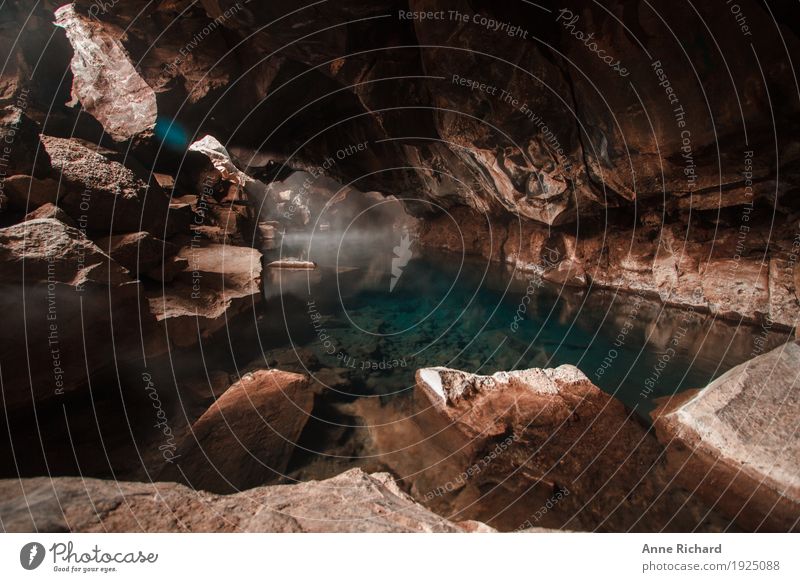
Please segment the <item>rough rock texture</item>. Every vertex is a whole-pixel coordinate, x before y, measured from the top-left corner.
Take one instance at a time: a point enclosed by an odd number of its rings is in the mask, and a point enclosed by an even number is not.
[[[167,480],[182,478],[193,488],[222,493],[235,492],[278,480],[283,476],[301,432],[309,418],[313,404],[315,391],[306,376],[277,370],[262,370],[247,373],[227,390],[193,425],[183,445],[179,448],[173,471],[168,469],[163,478]]]
[[[730,370],[703,389],[686,396],[666,399],[653,415],[659,440],[667,447],[669,464],[684,485],[740,522],[749,530],[789,531],[798,529],[800,522],[800,480],[797,463],[800,458],[800,436],[797,431],[800,414],[800,344],[790,342]]]
[[[157,238],[146,232],[116,235],[97,240],[97,245],[112,257],[116,261],[130,271],[134,276],[154,270],[168,260],[178,252],[178,248],[171,244]]]
[[[494,531],[485,525],[473,522],[453,523],[423,508],[400,490],[388,474],[366,474],[357,468],[331,479],[297,484],[260,487],[233,495],[221,496],[195,491],[175,483],[128,483],[64,477],[51,480],[46,478],[0,481],[0,521],[7,532],[338,532],[372,532],[376,533]]]
[[[72,85],[73,99],[80,102],[83,108],[100,121],[105,129],[115,140],[123,141],[153,130],[156,122],[157,108],[155,92],[139,75],[118,38],[123,31],[106,31],[106,26],[96,19],[92,20],[76,13],[73,5],[68,4],[55,11],[56,25],[64,29],[74,51],[71,63],[71,68],[74,78]]]
[[[79,231],[53,219],[36,219],[0,230],[0,279],[2,283],[0,307],[5,315],[7,329],[16,331],[0,335],[0,354],[3,362],[15,362],[2,368],[3,406],[9,410],[64,398],[70,392],[88,389],[87,381],[94,374],[129,358],[134,360],[146,353],[154,354],[164,350],[163,343],[154,332],[156,321],[149,313],[138,285],[132,281],[129,272],[105,254]]]
[[[560,231],[530,222],[492,223],[485,217],[463,209],[446,216],[423,222],[419,232],[420,242],[427,247],[474,255],[506,263],[521,271],[538,272],[545,279],[555,283],[579,287],[595,286],[628,291],[643,291],[669,304],[689,306],[737,321],[759,322],[768,319],[771,323],[790,328],[795,327],[800,309],[800,292],[792,274],[800,270],[791,257],[796,256],[796,244],[790,237],[792,224],[776,225],[772,232],[773,241],[754,233],[743,240],[738,234],[711,228],[694,228],[695,241],[687,238],[686,228],[676,225],[646,224],[630,230],[611,228],[606,230]],[[773,258],[766,259],[768,247]]]
[[[165,322],[170,343],[178,347],[192,345],[202,337],[206,337],[225,326],[230,318],[251,309],[261,299],[261,252],[251,248],[209,243],[194,235],[176,254],[184,270],[177,274],[169,287],[148,294],[150,308],[159,321]]]
[[[45,136],[43,140],[46,149],[51,158],[53,167],[65,183],[66,191],[60,204],[69,214],[87,228],[107,233],[137,232],[145,230],[157,236],[163,236],[167,229],[167,221],[169,209],[169,199],[154,179],[141,169],[127,166],[104,155],[94,146],[90,147],[76,140]]]
[[[29,285],[40,283],[62,283],[73,286],[81,286],[89,282],[116,285],[131,281],[128,271],[105,254],[79,231],[55,219],[46,218],[32,220],[0,230],[0,277],[4,283],[25,283]]]
[[[74,220],[61,209],[55,205],[49,202],[44,204],[35,210],[29,213],[23,218],[23,222],[39,219],[54,219],[72,228],[77,228],[77,225]]]
[[[497,507],[489,524],[505,531],[534,526],[607,531],[690,529],[702,523],[708,529],[722,528],[726,524],[708,515],[708,508],[689,497],[686,492],[671,485],[657,440],[616,400],[596,387],[574,366],[563,366],[553,369],[536,369],[482,376],[445,368],[425,368],[417,371],[417,414],[433,448],[449,451],[444,463],[457,461],[455,472],[444,464],[437,473],[418,478],[411,489],[415,496],[439,513],[455,518],[472,518],[489,490]],[[544,505],[551,507],[541,522],[530,518]],[[412,474],[408,461],[398,468],[398,474]]]

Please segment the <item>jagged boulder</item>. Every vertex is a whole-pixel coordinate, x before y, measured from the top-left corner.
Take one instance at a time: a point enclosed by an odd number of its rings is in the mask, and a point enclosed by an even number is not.
[[[710,504],[723,510],[749,530],[794,531],[800,522],[800,475],[797,468],[800,455],[800,436],[797,431],[800,414],[800,343],[790,342],[733,368],[699,391],[664,399],[660,407],[653,414],[658,437],[667,449],[669,464],[685,487],[696,492]]]
[[[124,33],[98,19],[85,16],[77,12],[73,4],[67,4],[55,11],[55,24],[64,29],[74,52],[71,63],[71,69],[73,74],[72,91],[73,99],[80,102],[83,108],[98,120],[108,134],[118,141],[124,141],[154,131],[157,115],[157,105],[155,92],[138,73],[120,40]]]
[[[42,478],[0,481],[0,519],[6,532],[338,532],[370,532],[377,533],[494,531],[487,526],[473,522],[454,523],[423,508],[400,490],[388,474],[380,473],[369,475],[357,468],[327,480],[285,485],[260,487],[233,495],[220,496],[196,491],[174,483],[130,483],[78,478]]]
[[[108,234],[145,231],[161,237],[169,230],[167,225],[170,200],[157,183],[141,169],[115,161],[95,147],[90,147],[76,140],[45,136],[42,140],[54,168],[60,176],[66,191],[59,203],[83,227]]]
[[[192,488],[222,493],[229,493],[276,481],[283,476],[302,430],[309,418],[314,400],[315,389],[304,375],[274,370],[260,370],[249,372],[224,392],[220,398],[193,424],[185,442],[179,449],[172,472],[168,469],[163,478],[171,480],[183,477]]]
[[[489,514],[488,524],[503,530],[519,530],[527,516],[536,515],[543,506],[548,508],[541,521],[531,520],[527,525],[573,529],[623,531],[629,529],[690,529],[703,522],[706,528],[724,527],[727,522],[708,517],[708,507],[672,485],[656,439],[621,403],[596,387],[576,367],[566,365],[553,369],[533,369],[483,376],[445,368],[418,369],[416,391],[418,420],[425,434],[435,435],[426,441],[426,449],[439,449],[445,469],[417,476],[412,492],[439,512],[451,511],[460,517],[475,519],[479,509]],[[407,460],[397,473],[411,474]],[[436,461],[428,452],[427,465]]]

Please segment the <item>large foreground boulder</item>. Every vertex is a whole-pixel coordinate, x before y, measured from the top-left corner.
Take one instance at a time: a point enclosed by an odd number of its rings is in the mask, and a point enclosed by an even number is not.
[[[182,476],[193,488],[228,494],[280,479],[285,471],[300,434],[309,419],[314,399],[314,392],[306,376],[277,370],[257,370],[246,374],[234,384],[193,424],[184,444],[179,450],[173,471],[165,473],[164,479],[177,479]]]
[[[59,203],[82,227],[107,234],[146,231],[162,237],[166,231],[170,200],[154,179],[131,161],[123,165],[95,146],[91,148],[77,140],[46,136],[42,140],[53,167],[58,173],[66,191]]]
[[[251,309],[261,299],[261,253],[253,248],[210,243],[194,236],[182,246],[176,256],[182,263],[182,269],[169,286],[150,293],[148,297],[150,308],[158,320],[165,323],[170,344],[176,347],[185,347],[196,343],[226,326],[232,317]]]
[[[800,436],[797,431],[800,420],[800,344],[791,342],[733,368],[703,389],[684,397],[667,398],[653,414],[659,440],[667,447],[669,463],[684,485],[727,513],[749,530],[793,531],[798,529],[800,520]]]
[[[260,487],[230,496],[222,496],[199,492],[174,483],[130,483],[77,478],[41,478],[0,481],[0,522],[6,532],[338,532],[440,532],[493,531],[485,525],[472,522],[453,523],[423,508],[400,490],[388,474],[369,475],[357,468],[330,479],[297,484]]]

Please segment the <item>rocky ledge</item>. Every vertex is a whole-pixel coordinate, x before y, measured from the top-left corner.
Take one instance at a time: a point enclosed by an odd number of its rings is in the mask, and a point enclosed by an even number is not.
[[[357,468],[331,479],[298,484],[260,487],[232,495],[222,496],[196,491],[175,483],[135,483],[76,478],[40,478],[0,481],[0,522],[6,532],[343,532],[437,532],[494,531],[484,524],[473,522],[455,523],[440,517],[419,505],[399,489],[390,476],[384,473],[369,475]]]
[[[700,391],[665,400],[653,414],[658,437],[667,449],[667,456],[671,469],[685,487],[695,492],[713,506],[718,506],[749,530],[793,531],[800,527],[800,478],[796,464],[800,456],[800,436],[797,431],[800,414],[800,383],[797,378],[800,367],[800,344],[791,342],[732,369]]]

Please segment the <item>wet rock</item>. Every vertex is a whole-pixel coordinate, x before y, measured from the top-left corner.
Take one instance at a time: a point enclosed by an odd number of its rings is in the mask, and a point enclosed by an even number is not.
[[[124,141],[153,130],[156,122],[157,108],[155,92],[139,74],[119,39],[125,32],[114,29],[108,24],[79,14],[73,5],[68,4],[55,11],[56,25],[64,29],[74,52],[71,64],[73,76],[72,91],[73,99],[100,122],[108,134],[118,141]]]
[[[720,508],[750,531],[790,531],[796,529],[800,515],[800,480],[797,473],[797,460],[800,456],[800,439],[797,434],[797,420],[800,415],[800,387],[796,373],[800,365],[800,344],[791,342],[733,368],[704,388],[687,395],[662,399],[662,404],[653,414],[658,437],[667,449],[668,462],[686,488],[694,490],[710,504]]]
[[[173,483],[130,483],[63,477],[0,481],[0,518],[7,532],[186,532],[437,532],[494,531],[485,525],[469,522],[463,525],[451,522],[423,508],[402,492],[389,475],[380,473],[369,475],[357,468],[330,479],[297,484],[260,487],[233,495],[220,496],[198,491]]]
[[[154,180],[151,184],[148,175],[140,169],[129,167],[115,161],[78,141],[46,136],[42,140],[51,158],[53,166],[65,183],[66,192],[59,204],[74,218],[91,229],[107,233],[137,232],[145,230],[157,236],[166,233],[169,208],[169,199]]]
[[[314,389],[310,386],[307,376],[276,370],[262,370],[247,373],[227,390],[192,426],[189,436],[179,449],[174,464],[174,471],[168,469],[161,477],[165,479],[183,478],[192,488],[222,493],[229,493],[280,480],[285,471],[298,438],[309,417],[314,402]]]
[[[660,459],[661,448],[653,437],[620,402],[598,389],[576,367],[564,365],[554,369],[533,369],[482,376],[445,368],[424,368],[417,371],[416,408],[424,434],[436,434],[426,445],[446,454],[438,474],[430,472],[417,477],[411,488],[416,497],[438,511],[450,511],[462,518],[475,518],[482,513],[490,517],[488,524],[507,531],[531,526],[614,531],[632,529],[687,528],[709,520],[708,508],[680,489],[670,485],[670,477]],[[705,527],[724,527],[725,521]],[[409,470],[408,462],[397,470]],[[434,462],[432,455],[425,463]]]

